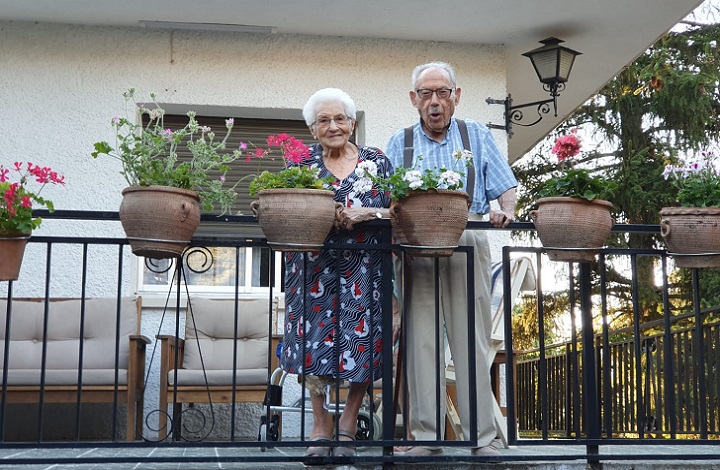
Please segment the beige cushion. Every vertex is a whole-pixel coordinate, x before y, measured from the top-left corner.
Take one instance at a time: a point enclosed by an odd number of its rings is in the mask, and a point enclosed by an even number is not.
[[[85,319],[83,339],[83,384],[114,384],[115,356],[116,342],[119,350],[117,366],[119,370],[118,383],[127,384],[127,373],[129,349],[129,335],[137,334],[137,307],[135,298],[123,298],[120,303],[120,315],[119,330],[116,335],[117,319],[117,299],[85,299]],[[77,383],[77,371],[80,361],[80,338],[81,300],[53,300],[49,302],[47,321],[46,385],[65,385]],[[10,335],[8,383],[14,385],[37,385],[40,381],[40,369],[42,365],[45,304],[41,301],[13,300]],[[0,300],[0,368],[2,368],[6,335],[5,329],[7,306],[7,300]]]
[[[234,337],[237,337],[236,366],[237,384],[246,385],[263,384],[267,383],[267,368],[270,308],[276,309],[277,301],[270,307],[267,299],[238,299],[237,304],[237,327],[234,334],[235,299],[225,299],[217,300],[201,298],[191,299],[192,310],[188,309],[186,320],[185,353],[183,360],[183,370],[178,370],[178,383],[184,385],[205,385],[205,375],[210,385],[227,385],[232,383]],[[170,371],[169,382],[174,385],[174,372]],[[203,363],[206,374],[203,373]]]

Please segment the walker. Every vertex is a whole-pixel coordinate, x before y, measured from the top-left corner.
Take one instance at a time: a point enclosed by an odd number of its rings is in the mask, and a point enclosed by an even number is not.
[[[281,421],[282,413],[293,412],[311,414],[312,408],[309,395],[305,393],[305,407],[302,406],[302,397],[298,398],[291,406],[282,406],[282,390],[286,379],[289,374],[280,368],[276,368],[272,373],[263,405],[263,412],[261,417],[258,438],[260,442],[281,441]],[[382,436],[382,421],[376,412],[377,406],[370,398],[369,392],[358,414],[356,440],[379,440]],[[337,405],[331,400],[335,394],[332,390],[332,386],[328,385],[326,390],[325,409],[334,416],[343,411],[345,404],[341,402]]]

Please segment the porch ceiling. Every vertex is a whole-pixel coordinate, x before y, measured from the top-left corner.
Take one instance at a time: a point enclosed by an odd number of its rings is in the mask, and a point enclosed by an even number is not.
[[[548,98],[535,76],[529,60],[520,54],[539,46],[537,41],[552,36],[563,39],[566,46],[584,53],[577,59],[566,89],[559,98],[558,118],[548,116],[538,125],[526,128],[515,126],[515,136],[509,141],[509,157],[512,162],[521,156],[585,100],[664,33],[700,4],[703,0],[547,0],[531,2],[523,0],[446,0],[442,2],[423,0],[263,0],[122,0],[0,0],[0,20],[140,27],[140,21],[161,21],[259,25],[274,26],[278,34],[300,34],[442,41],[484,44],[501,44],[506,47],[507,87],[516,104]],[[502,120],[502,109],[497,105],[496,124]]]

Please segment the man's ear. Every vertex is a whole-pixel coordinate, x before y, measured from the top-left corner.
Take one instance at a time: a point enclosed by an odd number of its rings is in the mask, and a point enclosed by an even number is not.
[[[416,101],[417,99],[416,92],[413,90],[412,89],[409,93],[410,100],[414,107],[417,107]]]
[[[456,106],[459,104],[461,93],[461,88],[459,87],[457,87],[455,91],[455,104]]]

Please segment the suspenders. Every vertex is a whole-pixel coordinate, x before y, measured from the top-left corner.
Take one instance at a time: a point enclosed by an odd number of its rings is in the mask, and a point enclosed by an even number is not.
[[[405,144],[404,151],[404,167],[411,168],[412,164],[414,140],[413,139],[413,125],[404,129],[404,140]],[[462,139],[463,146],[465,150],[471,150],[467,126],[464,120],[456,119]],[[471,202],[473,198],[475,177],[475,170],[473,166],[468,169],[466,192],[468,193]]]

